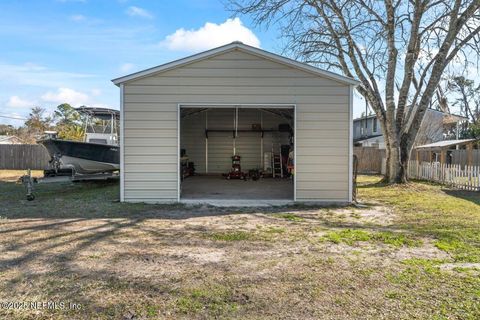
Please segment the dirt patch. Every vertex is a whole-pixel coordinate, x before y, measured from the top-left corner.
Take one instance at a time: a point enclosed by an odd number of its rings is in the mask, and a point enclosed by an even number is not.
[[[416,247],[402,247],[397,251],[393,252],[393,256],[391,258],[396,259],[394,260],[401,261],[407,259],[416,259],[414,258],[420,259],[439,260],[443,260],[450,259],[450,256],[445,252],[435,247],[430,239],[423,238],[422,241],[423,242],[422,246]]]
[[[0,181],[11,182],[15,182],[22,176],[27,174],[27,170],[0,170]],[[41,170],[32,170],[31,173],[32,177],[37,177],[35,178],[43,177],[43,171]]]
[[[384,226],[388,226],[393,224],[398,218],[394,210],[388,207],[378,204],[373,205],[363,206],[352,206],[348,208],[336,210],[334,212],[335,215],[339,216],[346,221],[350,222],[354,222],[364,224],[370,224]]]
[[[379,204],[370,205],[361,207],[351,206],[344,208],[324,208],[308,210],[297,210],[285,211],[299,217],[301,219],[309,220],[322,220],[329,223],[347,223],[363,225],[368,225],[389,226],[393,224],[398,220],[398,216],[396,215],[395,211],[388,207]]]

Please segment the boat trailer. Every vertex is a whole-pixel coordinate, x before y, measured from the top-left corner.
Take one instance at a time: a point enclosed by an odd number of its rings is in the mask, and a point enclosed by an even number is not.
[[[119,172],[111,172],[94,174],[82,175],[67,174],[49,175],[45,172],[45,176],[41,178],[32,177],[30,169],[27,169],[27,174],[19,178],[18,182],[22,184],[25,188],[26,192],[26,199],[29,201],[33,201],[35,198],[34,192],[36,183],[37,184],[68,182],[95,181],[102,180],[119,179]]]

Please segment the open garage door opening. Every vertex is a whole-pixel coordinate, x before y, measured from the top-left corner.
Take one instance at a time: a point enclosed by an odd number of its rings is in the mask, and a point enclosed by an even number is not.
[[[179,149],[180,198],[185,201],[218,200],[280,201],[293,201],[295,197],[295,106],[250,106],[237,105],[233,106],[181,105],[179,109],[180,136]]]

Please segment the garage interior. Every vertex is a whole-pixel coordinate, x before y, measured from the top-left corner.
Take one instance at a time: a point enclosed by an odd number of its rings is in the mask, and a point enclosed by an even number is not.
[[[286,107],[258,106],[253,107],[231,106],[227,107],[217,106],[181,106],[180,111],[180,197],[186,200],[216,199],[227,200],[294,200],[294,132],[295,114],[293,106]]]

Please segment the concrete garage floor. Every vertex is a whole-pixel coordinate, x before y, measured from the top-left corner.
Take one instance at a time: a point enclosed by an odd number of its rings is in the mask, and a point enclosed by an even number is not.
[[[186,200],[193,199],[238,200],[282,200],[293,201],[293,179],[280,179],[266,178],[255,181],[251,180],[244,181],[242,180],[227,180],[221,176],[193,176],[186,179],[182,182],[182,192],[181,197]]]

